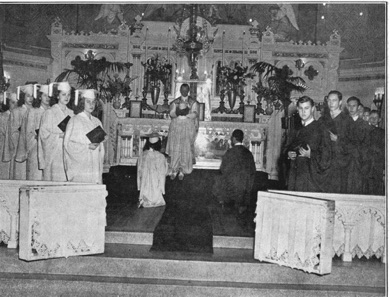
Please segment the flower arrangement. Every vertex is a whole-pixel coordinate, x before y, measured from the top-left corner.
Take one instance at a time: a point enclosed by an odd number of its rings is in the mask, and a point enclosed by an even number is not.
[[[130,92],[132,91],[130,87],[130,83],[137,78],[137,76],[132,78],[131,78],[127,75],[122,79],[120,78],[118,73],[115,73],[112,78],[110,75],[107,75],[107,78],[104,83],[100,85],[100,92],[105,95],[106,98],[111,98],[118,94],[121,95],[126,96],[124,97],[129,96]]]
[[[235,63],[234,68],[232,68],[228,66],[223,66],[220,68],[219,83],[222,89],[229,90],[236,90],[240,87],[242,87],[246,85],[246,79],[248,78],[252,78],[256,75],[255,74],[251,72],[247,73],[248,67],[244,67],[238,63]]]
[[[158,55],[156,55],[146,61],[146,63],[141,63],[145,68],[146,85],[149,86],[149,82],[152,87],[159,87],[160,82],[166,87],[168,87],[171,76],[172,70],[172,66],[166,58],[162,58]]]

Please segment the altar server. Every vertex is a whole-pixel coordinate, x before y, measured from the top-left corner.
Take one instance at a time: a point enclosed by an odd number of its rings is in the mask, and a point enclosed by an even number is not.
[[[43,169],[43,180],[50,181],[67,181],[64,165],[63,150],[63,141],[67,122],[75,113],[66,106],[70,100],[71,88],[68,82],[61,82],[59,83],[53,83],[49,85],[49,96],[55,96],[57,103],[43,113],[38,134],[38,157],[39,169]]]
[[[26,180],[26,162],[19,160],[19,162],[15,159],[18,147],[21,131],[22,123],[27,114],[27,111],[32,108],[34,88],[34,84],[30,84],[26,85],[17,87],[17,93],[18,107],[12,110],[9,118],[4,149],[3,154],[3,161],[7,162],[10,161],[11,163],[11,174],[10,179],[21,180]]]
[[[11,111],[16,107],[17,102],[16,98],[16,94],[14,92],[8,99],[6,93],[3,94],[0,101],[1,102],[0,123],[0,156],[3,156],[7,127]],[[7,180],[11,178],[11,161],[5,162],[1,160],[0,165],[0,179]]]
[[[161,146],[161,140],[158,133],[153,133],[148,135],[148,139],[145,145],[142,155],[139,157],[137,167],[137,180],[138,190],[140,191],[139,202],[139,207],[156,207],[165,205],[165,201],[163,197],[165,193],[165,186],[166,176],[168,172],[168,164],[165,156],[160,152]]]
[[[43,174],[42,170],[38,167],[38,136],[41,118],[43,114],[50,106],[50,99],[48,93],[49,89],[49,85],[40,85],[36,84],[34,87],[34,99],[33,108],[29,109],[25,118],[22,123],[21,131],[18,148],[16,155],[16,161],[21,162],[26,161],[26,176],[27,180],[42,180]]]
[[[75,98],[76,114],[69,122],[66,129],[64,144],[65,167],[67,175],[69,181],[76,182],[82,182],[100,184],[102,183],[103,166],[104,156],[104,147],[103,142],[105,139],[105,133],[102,129],[102,124],[100,120],[92,115],[96,105],[96,91],[92,89],[77,90]]]

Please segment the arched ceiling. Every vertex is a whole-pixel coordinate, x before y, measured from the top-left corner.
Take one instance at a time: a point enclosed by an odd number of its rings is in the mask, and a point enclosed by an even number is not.
[[[349,2],[345,3],[329,2],[325,4],[319,2],[306,4],[292,4],[299,27],[298,40],[317,42],[315,41],[326,42],[333,30],[337,29],[342,38],[342,45],[345,49],[340,57],[345,60],[354,59],[366,62],[384,61],[386,50],[386,4],[382,2],[373,3]],[[2,25],[3,32],[1,38],[5,43],[23,47],[31,45],[40,47],[49,48],[50,44],[46,37],[50,32],[50,26],[55,17],[59,17],[66,31],[105,32],[117,28],[120,23],[117,18],[110,24],[102,19],[95,21],[101,8],[101,4],[2,4],[0,7],[4,21]],[[249,19],[255,19],[258,23],[261,30],[265,29],[271,18],[268,10],[271,4],[208,4],[207,2],[199,5],[202,13],[209,16],[211,15],[217,24],[237,24],[244,25],[249,23]],[[150,21],[165,21],[174,22],[189,8],[189,4],[120,4],[124,19],[128,25],[133,25],[135,16],[144,14],[143,20]]]

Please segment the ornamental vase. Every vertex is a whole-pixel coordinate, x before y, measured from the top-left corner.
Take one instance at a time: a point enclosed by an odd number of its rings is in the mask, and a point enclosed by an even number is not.
[[[234,90],[229,90],[226,92],[227,96],[230,109],[233,110],[234,106],[236,102],[237,93],[236,90],[232,89]]]
[[[271,115],[273,112],[273,105],[272,100],[267,100],[266,103],[267,101],[267,105],[265,110],[265,114],[267,115]]]
[[[160,87],[155,86],[157,87],[152,87],[151,94],[152,103],[153,105],[157,105],[157,104],[159,97],[160,91]]]

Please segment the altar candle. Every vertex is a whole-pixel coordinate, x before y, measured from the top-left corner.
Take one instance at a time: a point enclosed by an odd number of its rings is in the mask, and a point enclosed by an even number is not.
[[[148,52],[147,45],[147,41],[146,43],[148,31],[148,26],[146,29],[145,38],[145,42],[144,40],[145,44],[145,64],[147,61],[147,56]]]
[[[222,40],[222,67],[224,64],[224,41],[225,31],[223,31]]]
[[[171,29],[169,26],[168,33],[168,39],[167,52],[168,62],[170,58],[170,37]]]
[[[243,31],[242,44],[242,65],[244,65],[244,43],[245,31]]]

